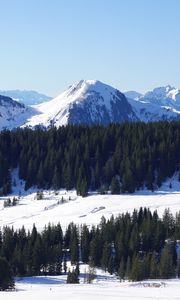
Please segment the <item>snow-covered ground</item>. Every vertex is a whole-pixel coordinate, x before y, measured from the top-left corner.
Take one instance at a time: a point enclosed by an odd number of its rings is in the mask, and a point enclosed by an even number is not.
[[[101,270],[97,270],[97,279],[91,284],[66,284],[66,275],[49,277],[50,276],[33,277],[25,278],[16,280],[16,291],[6,292],[0,292],[0,295],[3,300],[19,299],[18,300],[24,299],[29,300],[33,299],[54,300],[60,300],[58,299],[67,300],[87,300],[91,299],[96,300],[114,300],[118,299],[125,300],[139,300],[143,299],[150,300],[161,300],[159,299],[168,300],[176,300],[180,299],[180,280],[165,280],[161,281],[155,280],[134,283],[130,282],[120,282],[114,277],[102,272]]]
[[[77,196],[75,191],[69,191],[69,192],[62,190],[56,193],[53,191],[43,191],[43,200],[37,200],[36,195],[36,189],[32,189],[24,193],[24,183],[19,180],[17,174],[17,170],[15,170],[13,176],[16,182],[13,193],[10,197],[21,195],[18,206],[3,208],[4,201],[2,201],[8,197],[0,197],[0,227],[7,225],[12,226],[15,228],[20,228],[24,225],[26,229],[31,229],[34,223],[39,230],[42,230],[45,224],[52,223],[57,224],[59,221],[64,230],[71,221],[77,224],[83,224],[85,223],[90,226],[98,224],[103,216],[109,219],[112,215],[117,216],[121,213],[132,212],[135,208],[138,209],[141,207],[149,207],[152,211],[157,210],[161,217],[165,209],[169,207],[174,216],[180,209],[180,183],[175,176],[167,181],[158,191],[152,192],[144,190],[134,194],[116,195],[105,194],[107,195],[92,194],[84,198]],[[169,187],[171,181],[172,188]]]
[[[91,285],[83,282],[88,269],[88,265],[80,264],[80,284],[66,284],[67,275],[63,274],[59,276],[42,276],[32,277],[16,278],[15,285],[15,291],[0,292],[3,300],[19,299],[18,300],[24,299],[29,300],[33,299],[54,300],[58,299],[79,300],[89,299],[98,300],[111,299],[109,300],[122,299],[133,300],[150,299],[161,299],[170,300],[179,299],[180,289],[180,280],[176,279],[172,280],[151,280],[139,282],[127,282],[129,281],[120,282],[116,276],[103,271],[100,269],[96,269],[96,277]]]
[[[12,226],[15,228],[20,228],[24,225],[26,229],[31,229],[35,222],[37,228],[41,230],[45,224],[52,223],[57,224],[59,221],[64,230],[71,221],[77,224],[81,224],[85,223],[90,226],[98,224],[103,216],[106,218],[110,218],[112,214],[117,217],[120,213],[131,212],[135,209],[134,208],[138,209],[141,207],[149,207],[152,211],[157,210],[160,216],[162,215],[165,209],[169,207],[172,213],[175,213],[180,210],[180,192],[168,193],[158,193],[142,195],[138,194],[130,195],[92,195],[84,198],[76,196],[76,192],[67,192],[62,191],[56,196],[53,191],[49,192],[44,192],[44,200],[36,200],[36,193],[21,197],[18,205],[14,207],[3,208],[3,200],[0,201],[0,227],[7,225]],[[61,201],[62,196],[64,200],[63,205]],[[71,200],[68,200],[70,196]]]
[[[127,211],[132,212],[134,208],[138,209],[141,207],[149,207],[152,211],[157,210],[160,216],[164,213],[165,208],[169,208],[173,214],[180,211],[180,183],[175,176],[167,181],[159,190],[152,193],[145,190],[133,194],[121,195],[104,195],[92,194],[85,198],[76,195],[75,191],[66,191],[62,190],[55,193],[54,191],[43,191],[43,200],[37,200],[36,194],[37,190],[35,188],[28,191],[24,192],[24,182],[18,179],[18,170],[13,170],[13,182],[17,182],[13,189],[13,193],[9,197],[20,195],[19,205],[12,207],[4,208],[3,205],[5,197],[0,197],[0,227],[7,225],[19,228],[24,225],[26,229],[31,229],[34,222],[38,229],[42,230],[45,224],[50,222],[55,224],[60,222],[63,229],[72,221],[78,224],[86,223],[87,225],[98,224],[103,216],[109,219],[113,213],[114,216]],[[56,276],[45,276],[16,279],[16,291],[0,292],[0,297],[4,300],[18,299],[19,300],[23,299],[29,300],[33,299],[54,300],[58,299],[79,300],[89,299],[100,300],[110,299],[111,300],[120,299],[133,300],[149,299],[170,300],[180,299],[180,280],[171,280],[161,281],[153,280],[139,283],[125,282],[120,283],[116,276],[112,276],[106,273],[101,270],[97,270],[97,277],[92,284],[84,284],[83,281],[86,266],[81,265],[80,285],[66,285],[66,275]],[[171,182],[172,188],[169,187]]]

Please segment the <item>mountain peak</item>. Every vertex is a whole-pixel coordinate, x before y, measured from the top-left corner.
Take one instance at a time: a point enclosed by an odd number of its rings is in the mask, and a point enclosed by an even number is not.
[[[72,95],[79,90],[86,89],[93,86],[97,85],[97,83],[101,83],[99,81],[95,80],[81,80],[75,83],[76,84],[71,85],[67,91],[68,95]]]
[[[83,80],[85,79],[81,80],[70,86],[70,89],[73,89],[71,88],[78,90],[76,89],[85,88],[97,88],[101,86],[102,87],[108,86],[109,87],[108,85],[98,80],[89,79]]]
[[[84,79],[75,83],[57,97],[49,101],[28,107],[25,106],[11,99],[0,99],[0,129],[5,128],[13,128],[19,126],[24,127],[28,126],[33,128],[37,126],[41,126],[47,128],[54,126],[57,127],[69,124],[85,124],[89,125],[96,124],[108,125],[110,123],[117,123],[139,121],[144,121],[175,120],[180,119],[180,91],[169,85],[162,87],[158,87],[148,92],[143,95],[134,91],[126,92],[125,95],[118,90],[100,81],[92,79]]]
[[[96,85],[98,83],[102,84],[100,81],[91,79],[87,79],[89,80],[83,80],[85,84],[90,85]]]
[[[170,86],[172,85],[166,85],[168,86],[158,87],[146,93],[142,96],[141,95],[140,100],[148,101],[149,102],[153,103],[157,103],[161,105],[169,106],[174,105],[172,106],[180,105],[180,91],[174,87]]]
[[[106,125],[113,122],[118,123],[122,122],[127,121],[137,120],[135,116],[131,106],[128,102],[126,98],[121,92],[114,88],[97,80],[80,80],[80,81],[72,85],[64,92],[52,100],[43,104],[34,107],[40,112],[40,114],[31,118],[27,124],[29,126],[34,126],[40,124],[47,126],[57,126],[71,124],[101,124]]]
[[[165,88],[166,88],[166,92],[168,92],[175,89],[175,88],[170,85],[166,85]]]
[[[153,93],[158,96],[161,97],[167,97],[167,94],[171,91],[176,89],[170,85],[165,85],[167,86],[158,87],[153,89],[152,91],[149,91],[145,94]]]

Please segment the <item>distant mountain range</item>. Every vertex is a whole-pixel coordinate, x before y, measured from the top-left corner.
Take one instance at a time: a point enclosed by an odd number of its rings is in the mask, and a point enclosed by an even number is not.
[[[21,90],[0,90],[0,95],[1,95],[5,96],[10,97],[14,100],[24,103],[26,105],[32,105],[39,104],[43,102],[48,101],[52,99],[52,97],[50,97],[41,93],[35,91]]]
[[[168,85],[164,87],[159,87],[147,92],[142,94],[135,92],[126,92],[124,93],[128,101],[131,105],[138,119],[145,122],[151,121],[168,120],[180,120],[180,90],[177,89]]]
[[[118,90],[108,85],[96,80],[83,80],[71,86],[64,92],[55,98],[49,100],[47,96],[38,93],[33,91],[14,91],[13,98],[2,96],[0,98],[0,129],[7,128],[11,129],[19,126],[23,127],[27,126],[33,128],[37,126],[41,126],[47,128],[54,126],[58,127],[62,125],[73,124],[100,124],[107,125],[110,123],[116,123],[142,121],[146,122],[164,120],[180,120],[180,90],[170,86],[160,87],[143,94],[133,91],[122,93]],[[26,105],[19,102],[23,100]],[[28,107],[27,104],[35,104]],[[12,99],[18,99],[18,102]]]

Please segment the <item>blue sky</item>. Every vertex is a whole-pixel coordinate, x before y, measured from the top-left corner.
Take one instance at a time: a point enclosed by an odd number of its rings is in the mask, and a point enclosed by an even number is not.
[[[71,84],[81,79],[97,79],[109,84],[123,91],[130,90],[145,91],[157,86],[169,84],[180,88],[180,0],[175,0],[0,0],[0,89],[34,89],[53,96],[57,95]]]

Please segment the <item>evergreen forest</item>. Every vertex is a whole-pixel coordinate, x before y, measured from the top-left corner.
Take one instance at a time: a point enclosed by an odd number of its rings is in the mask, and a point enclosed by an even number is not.
[[[79,267],[79,263],[83,262],[88,264],[92,267],[100,267],[104,270],[112,274],[116,274],[120,280],[128,279],[134,281],[152,278],[169,278],[180,277],[180,212],[174,217],[167,208],[160,219],[156,211],[152,212],[146,208],[140,208],[140,211],[134,210],[132,214],[128,213],[119,215],[117,218],[112,217],[108,220],[102,217],[100,224],[89,228],[87,225],[77,226],[71,222],[63,234],[63,232],[60,224],[54,225],[49,224],[39,233],[34,225],[31,231],[25,231],[24,227],[18,230],[8,227],[2,228],[0,232],[0,268],[2,260],[8,264],[11,276],[55,275],[64,273],[68,275],[68,283],[78,283]],[[6,278],[3,272],[7,273],[7,268],[1,268],[0,281],[0,290],[2,286],[1,278]],[[67,268],[67,261],[70,261],[74,268],[72,272]],[[11,286],[13,281],[10,280]]]
[[[70,190],[74,187],[79,195],[86,196],[89,191],[97,190],[101,193],[105,193],[110,190],[112,194],[127,193],[132,193],[136,190],[146,187],[148,189],[153,190],[160,186],[165,179],[172,176],[177,171],[179,175],[180,159],[180,122],[172,122],[162,121],[154,123],[135,123],[113,124],[106,127],[96,125],[91,127],[81,125],[61,127],[57,129],[53,128],[46,130],[39,128],[32,130],[27,128],[23,129],[18,129],[11,131],[5,130],[0,133],[0,194],[5,195],[9,193],[12,187],[11,172],[14,168],[18,168],[20,179],[25,180],[25,189],[35,186],[40,189],[47,189],[52,188],[56,190],[62,188]]]

